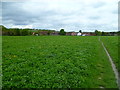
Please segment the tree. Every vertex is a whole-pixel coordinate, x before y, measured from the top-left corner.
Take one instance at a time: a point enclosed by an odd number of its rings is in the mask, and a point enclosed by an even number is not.
[[[100,31],[96,30],[95,31],[96,36],[100,36],[102,33]]]
[[[102,34],[100,35],[105,36],[105,32],[102,31]]]
[[[95,30],[95,34],[98,35],[98,30]]]
[[[66,31],[65,33],[64,29],[61,29],[59,34],[62,35],[66,35]]]
[[[20,36],[20,30],[17,28],[13,29],[12,28],[13,35],[16,36]]]
[[[20,30],[18,29],[16,29],[16,36],[20,36]]]
[[[80,33],[82,33],[82,30],[79,30]]]
[[[50,35],[51,31],[49,29],[47,34]]]
[[[21,36],[27,36],[29,33],[28,29],[25,29],[21,30]]]
[[[7,35],[7,28],[2,25],[0,25],[0,35]]]

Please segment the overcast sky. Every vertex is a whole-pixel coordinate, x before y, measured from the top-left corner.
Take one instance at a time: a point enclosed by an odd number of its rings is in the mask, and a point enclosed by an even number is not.
[[[3,0],[2,3],[2,24],[7,27],[10,28],[31,28],[50,29],[54,29],[59,31],[62,27],[63,29],[64,27],[65,31],[80,31],[78,30],[87,31],[95,31],[95,29],[103,31],[117,31],[118,29],[118,0],[34,0],[18,1],[14,1],[8,2],[7,0],[5,1]],[[1,16],[0,18],[1,20]]]

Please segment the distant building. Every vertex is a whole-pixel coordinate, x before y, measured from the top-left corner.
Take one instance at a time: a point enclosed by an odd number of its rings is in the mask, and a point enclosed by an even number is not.
[[[82,34],[82,36],[86,36],[86,34]]]
[[[68,36],[71,36],[71,32],[66,32],[67,37]]]
[[[80,33],[77,33],[77,36],[82,36],[82,33],[78,32]]]
[[[59,35],[59,31],[55,31],[51,33],[49,34],[51,35]]]
[[[90,36],[90,32],[84,32],[83,31],[82,36]]]
[[[39,35],[48,35],[48,31],[41,31],[40,30]]]
[[[32,35],[38,36],[39,34],[35,32],[33,32]]]
[[[90,32],[90,36],[95,36],[97,35],[93,32]]]
[[[72,36],[76,36],[77,34],[77,32],[72,32],[71,34]]]
[[[82,36],[94,36],[97,35],[93,32],[84,32],[83,31]]]
[[[69,36],[76,36],[77,34],[77,32],[66,32],[66,35]]]
[[[35,35],[35,32],[32,32],[32,35]]]
[[[117,36],[118,35],[117,32],[109,32],[109,34],[107,35],[113,36]]]
[[[40,34],[35,34],[37,36]]]

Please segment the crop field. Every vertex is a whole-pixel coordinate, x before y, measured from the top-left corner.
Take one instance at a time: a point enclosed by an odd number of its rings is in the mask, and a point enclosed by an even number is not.
[[[111,56],[116,66],[116,67],[119,71],[120,73],[120,68],[119,65],[120,67],[120,62],[118,54],[119,54],[118,51],[120,47],[120,43],[118,39],[120,37],[114,36],[110,37],[112,36],[103,36],[105,37],[101,37],[101,41],[102,40],[104,44]]]
[[[3,84],[3,88],[15,88],[13,87],[22,88],[117,88],[117,86],[114,74],[111,66],[107,56],[101,44],[98,40],[98,36],[87,36],[83,37],[75,36],[3,36],[2,39],[2,68],[3,78],[2,76]],[[103,40],[104,42],[104,37]]]

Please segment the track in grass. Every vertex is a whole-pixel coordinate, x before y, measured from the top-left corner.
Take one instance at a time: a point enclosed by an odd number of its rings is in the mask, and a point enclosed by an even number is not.
[[[120,83],[119,85],[120,79],[119,74],[117,69],[116,68],[115,64],[114,64],[113,60],[110,55],[103,43],[100,39],[100,38],[99,36],[99,41],[100,41],[108,57],[112,67],[115,75],[116,81],[116,83],[118,84],[119,90],[120,88]],[[107,37],[106,36],[106,38],[107,38]],[[111,40],[111,42],[112,42],[112,41]],[[112,48],[112,47],[111,46],[111,48]]]
[[[116,66],[116,67],[120,73],[120,61],[118,57],[118,48],[120,48],[120,44],[118,38],[118,36],[102,36],[104,37],[100,37],[102,42],[103,42],[106,48],[113,60]]]
[[[66,36],[44,36],[40,37],[28,36],[4,36],[3,39],[3,51],[2,49],[3,56],[2,54],[3,62],[3,87],[8,87],[8,88],[12,87],[33,88],[98,88],[102,87],[107,88],[116,88],[117,86],[113,72],[109,61],[103,48],[101,44],[98,40],[98,37],[88,37]]]

